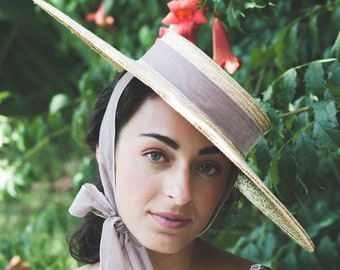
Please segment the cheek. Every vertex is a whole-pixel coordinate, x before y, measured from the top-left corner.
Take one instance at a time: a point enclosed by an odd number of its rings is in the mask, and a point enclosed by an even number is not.
[[[212,209],[212,213],[216,208],[222,198],[224,192],[227,187],[228,180],[230,175],[230,166],[227,166],[225,171],[222,175],[221,178],[217,179],[217,182],[212,184],[211,186],[207,185],[204,189],[205,191],[204,193],[205,199],[207,203],[207,209],[208,207]]]
[[[214,189],[208,190],[210,189],[205,189],[204,196],[205,196],[204,200],[204,204],[206,205],[207,210],[214,211],[218,203],[219,202],[223,192],[223,189],[221,192],[221,189]]]
[[[150,178],[150,174],[144,169],[139,157],[133,158],[124,154],[124,153],[117,156],[116,171],[116,201],[119,213],[123,214],[123,211],[126,212],[132,209],[139,209],[145,206],[150,199],[155,195],[156,191],[156,187],[152,183]]]
[[[206,186],[200,190],[201,195],[199,199],[198,198],[199,204],[200,204],[199,209],[201,209],[202,213],[206,218],[206,219],[210,219],[211,216],[214,212],[221,198],[225,188],[225,184],[223,181],[222,183],[215,186]]]

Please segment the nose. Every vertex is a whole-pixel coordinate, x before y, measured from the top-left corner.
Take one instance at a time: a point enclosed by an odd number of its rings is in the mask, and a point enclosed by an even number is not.
[[[192,175],[190,166],[185,165],[176,167],[173,172],[168,175],[170,176],[166,178],[165,189],[166,196],[172,200],[177,205],[181,206],[186,204],[191,201],[192,197]]]

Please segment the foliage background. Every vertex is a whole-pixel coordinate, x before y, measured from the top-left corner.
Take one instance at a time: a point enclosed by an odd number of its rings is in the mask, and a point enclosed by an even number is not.
[[[246,201],[241,199],[240,205],[230,215],[221,217],[205,237],[219,246],[252,260],[266,264],[274,269],[336,269],[340,263],[340,195],[338,191],[340,182],[340,134],[339,129],[340,87],[340,0],[302,1],[206,0],[211,12],[216,8],[227,29],[233,53],[243,59],[243,66],[232,76],[255,97],[260,99],[272,122],[270,130],[247,158],[254,169],[301,222],[316,244],[316,250],[313,254],[302,250]],[[32,269],[72,269],[77,264],[69,257],[65,240],[67,233],[78,221],[66,212],[81,183],[94,180],[97,174],[92,153],[84,146],[84,136],[89,116],[97,95],[115,76],[114,70],[68,31],[32,4],[30,0],[0,0],[0,210],[0,269],[16,254],[28,261]],[[126,54],[134,58],[140,57],[154,41],[163,18],[168,12],[166,1],[105,0],[109,12],[116,20],[113,28],[102,28],[85,21],[86,14],[96,10],[101,1],[79,0],[51,0],[52,3]],[[211,56],[211,24],[203,26],[198,33],[198,45]]]

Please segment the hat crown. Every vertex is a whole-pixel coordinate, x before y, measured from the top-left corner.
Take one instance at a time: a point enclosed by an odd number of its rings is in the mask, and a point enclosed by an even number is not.
[[[214,127],[217,132],[220,132],[244,157],[260,139],[269,125],[269,120],[261,108],[253,98],[229,75],[223,70],[209,57],[190,42],[180,36],[174,34],[170,32],[156,42],[140,60],[150,66],[158,73],[174,86],[182,97],[182,103],[186,106],[194,109],[197,116],[205,120],[209,125]]]

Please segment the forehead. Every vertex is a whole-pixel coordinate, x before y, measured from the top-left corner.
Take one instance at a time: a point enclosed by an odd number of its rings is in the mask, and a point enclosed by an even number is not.
[[[136,135],[144,133],[155,133],[167,136],[179,142],[186,144],[193,142],[200,145],[204,144],[206,146],[213,145],[210,141],[182,116],[170,106],[160,98],[156,97],[151,99],[146,99],[139,109],[122,130],[126,136],[127,131]]]

